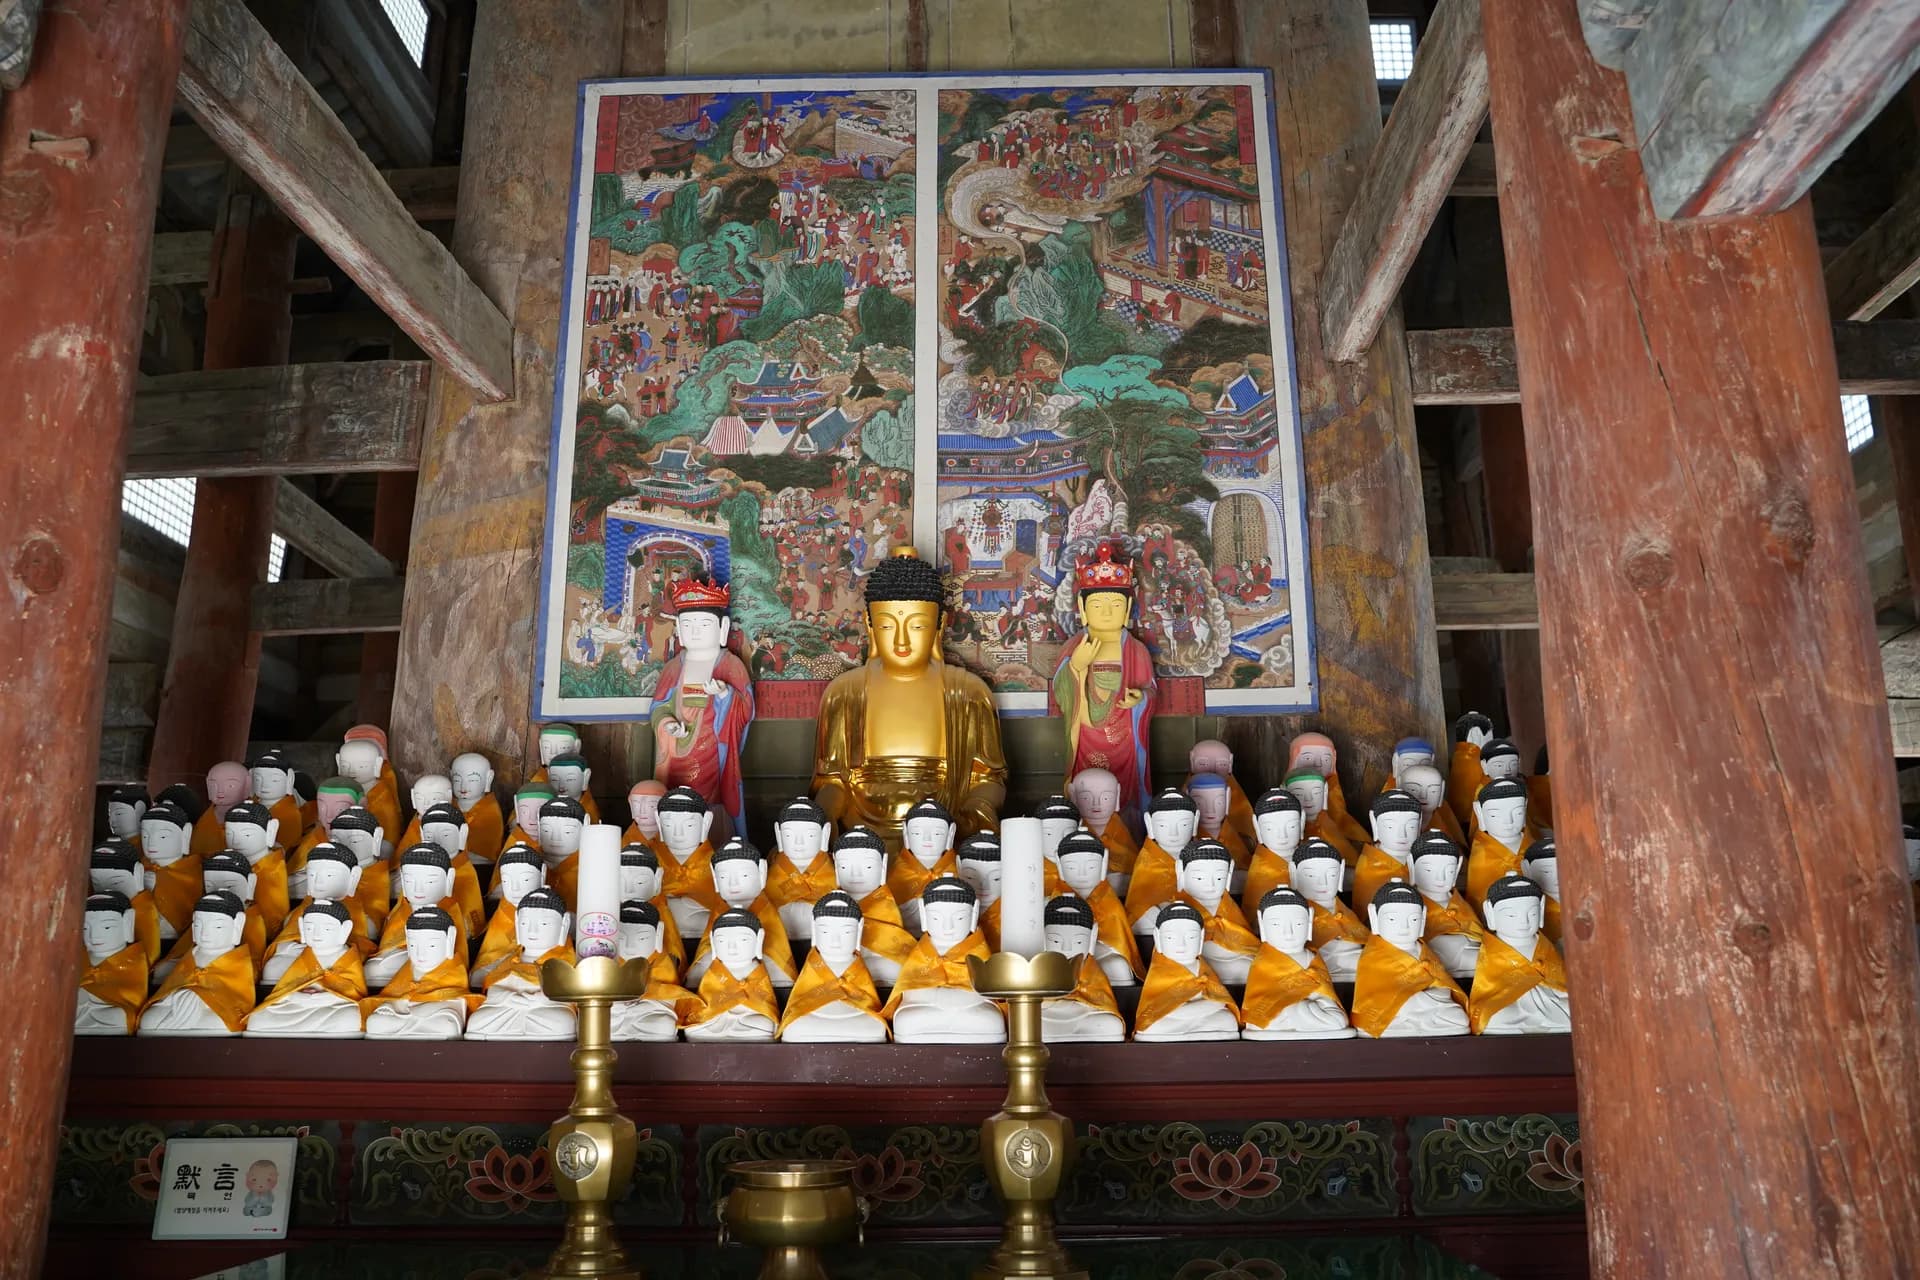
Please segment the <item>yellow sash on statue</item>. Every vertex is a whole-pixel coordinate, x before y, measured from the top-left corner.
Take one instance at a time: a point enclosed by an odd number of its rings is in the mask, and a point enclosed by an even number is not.
[[[1544,901],[1545,908],[1542,932],[1558,947],[1563,945],[1563,919],[1561,902],[1547,896]],[[1916,923],[1920,923],[1920,882],[1914,886],[1914,916]]]
[[[155,907],[161,917],[169,922],[177,933],[184,934],[190,929],[194,906],[203,893],[202,855],[191,853],[163,866],[147,862],[147,868],[155,874],[155,882],[151,891]]]
[[[766,893],[762,892],[749,909],[761,922],[763,930],[763,958],[775,969],[791,980],[796,975],[790,940],[776,908],[772,904]],[[723,905],[720,912],[713,912],[697,947],[694,959],[696,965],[711,952],[713,924],[727,908]]]
[[[832,855],[824,851],[817,853],[804,871],[799,869],[788,855],[776,851],[771,861],[766,892],[777,908],[795,904],[810,906],[836,887],[835,871]]]
[[[923,894],[926,885],[934,879],[944,875],[957,875],[957,854],[950,848],[938,857],[932,868],[927,868],[911,853],[904,849],[892,855],[887,877],[887,886],[896,904],[914,900]]]
[[[1449,903],[1443,907],[1436,907],[1430,902],[1426,903],[1427,914],[1423,938],[1428,941],[1445,934],[1460,934],[1478,940],[1483,936],[1479,918],[1472,906],[1456,889],[1451,893]]]
[[[142,1012],[157,1006],[163,999],[182,991],[190,991],[199,997],[230,1031],[239,1033],[254,1006],[255,970],[252,956],[247,946],[238,946],[225,953],[204,969],[198,966],[190,948],[147,1003]]]
[[[257,879],[252,904],[259,910],[269,935],[277,935],[290,911],[286,854],[284,847],[275,845],[250,868]]]
[[[1366,826],[1353,817],[1348,809],[1337,770],[1327,776],[1327,800],[1323,816],[1331,815],[1335,827],[1348,845],[1356,849],[1370,840],[1371,836]]]
[[[1093,892],[1085,899],[1094,916],[1097,939],[1122,956],[1137,979],[1144,976],[1145,966],[1140,955],[1137,941],[1132,931],[1123,904],[1105,880],[1095,885]]]
[[[677,1024],[684,1025],[700,1006],[700,996],[680,984],[680,966],[672,956],[663,951],[656,951],[649,961],[649,983],[640,998],[664,1004],[672,1008]]]
[[[397,842],[404,833],[405,825],[401,819],[401,810],[397,794],[397,783],[390,767],[383,765],[382,776],[366,791],[361,803],[378,821],[384,841]]]
[[[1254,811],[1249,798],[1235,776],[1229,774],[1226,778],[1229,795],[1229,807],[1225,825],[1235,832],[1246,849],[1254,849],[1259,843]]]
[[[311,948],[303,948],[298,958],[258,1007],[263,1010],[300,991],[315,986],[357,1004],[368,996],[362,960],[355,948],[349,947],[329,968],[322,970]]]
[[[158,961],[163,953],[159,928],[159,913],[152,893],[144,890],[133,897],[132,904],[135,914],[135,938],[145,952],[149,966]]]
[[[1313,837],[1324,839],[1340,854],[1344,863],[1351,869],[1359,861],[1357,848],[1340,829],[1338,821],[1328,810],[1303,826],[1302,840]]]
[[[101,1001],[118,1008],[125,1014],[129,1034],[135,1029],[142,1006],[147,996],[149,980],[149,961],[142,943],[137,940],[95,965],[84,965],[80,978],[79,988]]]
[[[1509,848],[1484,831],[1479,831],[1473,838],[1466,871],[1466,896],[1476,907],[1483,906],[1487,892],[1494,882],[1507,875],[1518,875],[1523,872],[1522,854]]]
[[[684,1025],[691,1026],[703,1025],[736,1008],[762,1015],[778,1026],[780,1015],[774,990],[765,966],[756,963],[744,981],[735,978],[724,965],[716,962],[707,969],[700,983],[697,996],[699,1006]]]
[[[406,951],[406,925],[412,910],[410,902],[403,898],[394,906],[381,933],[375,957]],[[465,957],[468,942],[461,911],[451,895],[436,904],[442,910],[446,911],[454,922],[457,936],[456,955]]]
[[[437,966],[423,978],[415,980],[410,959],[378,995],[361,1001],[363,1023],[369,1015],[383,1005],[404,1000],[416,1003],[431,1003],[462,999],[470,1015],[484,1000],[484,996],[468,993],[468,972],[460,951]]]
[[[1121,1017],[1111,983],[1090,951],[1078,960],[1076,970],[1076,984],[1072,992],[1063,998],[1115,1016]]]
[[[1329,911],[1311,902],[1312,946],[1316,951],[1328,941],[1346,941],[1364,945],[1372,938],[1369,929],[1349,906],[1336,899],[1334,910]]]
[[[1529,802],[1528,806],[1529,822],[1540,828],[1551,829],[1554,823],[1551,775],[1529,775],[1524,780]]]
[[[363,957],[372,955],[376,948],[376,942],[364,909],[360,903],[349,897],[340,903],[348,911],[352,924],[351,938],[354,950]],[[281,929],[273,938],[268,948],[269,956],[288,941],[299,943],[299,921],[313,899],[309,898],[290,913]]]
[[[1245,917],[1230,896],[1223,896],[1218,911],[1209,912],[1203,903],[1189,894],[1182,892],[1177,899],[1199,910],[1204,920],[1205,939],[1220,948],[1240,956],[1251,957],[1257,954],[1262,945],[1257,935],[1249,928]]]
[[[209,804],[195,821],[192,829],[188,856],[198,859],[221,851],[227,846],[223,818],[217,814],[213,806]]]
[[[1483,941],[1474,975],[1468,1008],[1471,1027],[1474,1034],[1482,1034],[1493,1016],[1539,985],[1564,993],[1567,985],[1563,962],[1557,948],[1544,936],[1538,937],[1531,960],[1489,931]]]
[[[1176,860],[1150,837],[1141,847],[1134,865],[1125,901],[1129,924],[1137,923],[1147,910],[1168,904],[1178,895]]]
[[[1109,820],[1100,836],[1109,853],[1109,869],[1111,873],[1131,876],[1141,847],[1121,817],[1117,812]]]
[[[1233,1013],[1237,1023],[1241,1021],[1240,1011],[1211,967],[1201,959],[1197,975],[1164,955],[1156,953],[1149,968],[1141,993],[1135,1021],[1135,1033],[1143,1032],[1172,1012],[1198,997],[1219,1005]]]
[[[1411,882],[1411,872],[1408,864],[1369,841],[1363,848],[1355,865],[1352,898],[1356,908],[1363,908],[1371,903],[1376,892],[1390,880],[1396,878]]]
[[[483,989],[490,990],[495,984],[509,976],[517,976],[538,990],[541,983],[540,971],[545,962],[552,959],[563,959],[571,963],[577,959],[571,943],[563,943],[547,950],[535,961],[519,960],[517,948],[513,957],[500,964],[482,980]]]
[[[889,888],[883,883],[858,903],[864,917],[861,944],[863,948],[903,966],[916,945],[916,938],[904,928],[901,911]]]
[[[697,902],[714,916],[728,909],[714,887],[711,863],[713,852],[711,843],[703,842],[682,864],[663,845],[658,851],[662,874],[662,896],[669,898],[688,898]]]
[[[797,1020],[835,1003],[845,1003],[879,1017],[882,1011],[874,981],[862,958],[856,954],[843,974],[835,975],[816,950],[810,953],[788,998],[786,1010],[780,1021],[779,1029],[782,1034]]]
[[[1385,1031],[1408,999],[1427,989],[1442,989],[1465,1010],[1468,997],[1423,942],[1417,958],[1376,935],[1368,941],[1359,962],[1352,1011],[1352,1024],[1367,1035],[1378,1037]]]
[[[279,824],[275,831],[275,839],[282,848],[290,848],[299,842],[305,831],[305,825],[300,803],[291,792],[274,803],[269,812],[271,818],[278,820]]]
[[[1291,885],[1291,864],[1282,855],[1262,845],[1256,849],[1248,866],[1241,902],[1243,913],[1250,920],[1258,917],[1260,901],[1275,888]]]
[[[362,868],[360,881],[352,897],[361,907],[376,931],[384,928],[393,904],[393,887],[390,867],[384,859],[376,858],[373,862]]]
[[[1314,995],[1320,995],[1338,1005],[1339,1001],[1324,961],[1317,954],[1312,957],[1310,965],[1304,968],[1286,954],[1271,946],[1263,944],[1249,974],[1244,996],[1244,1026],[1263,1029],[1288,1008]]]
[[[1482,786],[1489,780],[1481,761],[1481,750],[1479,746],[1464,741],[1454,744],[1449,764],[1446,797],[1447,805],[1462,828],[1472,820],[1474,803]]]
[[[985,961],[991,954],[983,935],[976,929],[944,955],[937,953],[930,935],[920,937],[909,956],[882,1012],[890,1022],[899,1007],[904,993],[913,990],[939,988],[973,991],[972,978],[967,959],[976,956]]]

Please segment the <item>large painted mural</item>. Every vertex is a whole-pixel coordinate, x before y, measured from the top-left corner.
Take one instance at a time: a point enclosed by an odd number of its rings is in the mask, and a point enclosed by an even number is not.
[[[1314,704],[1297,414],[1267,92],[1259,73],[1207,72],[1025,77],[869,77],[711,82],[617,81],[585,84],[559,373],[536,715],[582,719],[643,717],[673,636],[666,589],[678,575],[705,569],[732,583],[736,645],[754,673],[759,715],[809,717],[827,680],[861,660],[861,580],[892,547],[909,541],[947,568],[953,595],[946,655],[987,677],[1008,713],[1047,711],[1049,680],[1073,628],[1072,565],[1101,540],[1125,542],[1141,567],[1134,629],[1153,652],[1168,713],[1299,709]]]

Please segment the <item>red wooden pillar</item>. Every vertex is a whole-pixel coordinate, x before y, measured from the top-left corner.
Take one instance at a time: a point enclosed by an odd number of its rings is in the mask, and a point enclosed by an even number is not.
[[[1687,224],[1654,219],[1622,78],[1595,65],[1582,39],[1574,0],[1489,0],[1484,11],[1504,234],[1537,523],[1548,731],[1552,743],[1593,1264],[1598,1277],[1854,1277],[1920,1274],[1920,972],[1898,832],[1893,767],[1817,246],[1806,202],[1779,216]]]
[[[244,757],[257,687],[261,637],[250,628],[253,587],[265,579],[273,525],[277,476],[201,479],[196,486],[194,521],[175,609],[173,634],[155,728],[148,784],[154,791],[182,780],[199,785],[212,763]],[[225,369],[285,363],[290,349],[291,325],[289,295],[298,231],[249,181],[230,170],[207,294],[206,369]]]
[[[376,485],[371,542],[372,548],[399,568],[404,568],[410,537],[413,510],[417,492],[417,474],[413,472],[380,473]],[[356,721],[388,727],[391,716],[399,648],[398,632],[374,632],[364,635],[357,692]]]
[[[0,474],[0,773],[21,790],[21,802],[0,807],[0,862],[18,917],[0,935],[0,973],[7,974],[7,1033],[0,1046],[0,1259],[0,1275],[38,1275],[69,1059],[78,934],[98,751],[111,590],[119,538],[120,495],[161,162],[181,49],[186,0],[69,0],[44,10],[27,82],[0,105],[0,420],[9,425]]]
[[[1522,415],[1519,405],[1487,405],[1476,409],[1481,436],[1482,479],[1491,554],[1506,572],[1532,572],[1533,522]],[[1541,678],[1539,636],[1537,630],[1506,630],[1498,633],[1507,717],[1507,736],[1520,746],[1525,769],[1532,771],[1534,755],[1546,739]]]

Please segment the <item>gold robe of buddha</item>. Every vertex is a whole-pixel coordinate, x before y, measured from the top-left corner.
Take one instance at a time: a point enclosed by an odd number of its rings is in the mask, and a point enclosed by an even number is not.
[[[79,988],[103,1003],[119,1009],[125,1015],[127,1030],[130,1035],[137,1026],[139,1015],[148,995],[150,963],[143,943],[137,939],[126,947],[102,960],[99,964],[83,963]]]
[[[879,1021],[882,1007],[873,978],[862,958],[855,955],[843,973],[836,976],[817,951],[810,953],[788,998],[786,1009],[779,1022],[779,1031],[782,1035],[799,1019],[835,1003],[843,1003],[866,1012]]]
[[[1248,867],[1241,899],[1243,914],[1250,920],[1258,917],[1260,901],[1275,888],[1291,885],[1291,863],[1286,857],[1260,844],[1255,850]]]
[[[1543,935],[1538,938],[1531,958],[1525,956],[1489,931],[1484,937],[1473,979],[1468,1007],[1471,1028],[1474,1035],[1483,1034],[1493,1016],[1541,984],[1564,994],[1568,986],[1562,959],[1556,947]]]

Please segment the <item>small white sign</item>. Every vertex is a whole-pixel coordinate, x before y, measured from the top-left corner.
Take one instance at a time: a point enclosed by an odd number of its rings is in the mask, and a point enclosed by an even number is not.
[[[292,1137],[259,1138],[174,1138],[167,1142],[152,1239],[285,1239],[293,1194],[297,1139]]]

